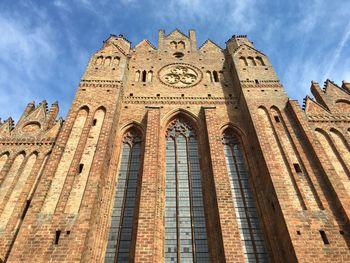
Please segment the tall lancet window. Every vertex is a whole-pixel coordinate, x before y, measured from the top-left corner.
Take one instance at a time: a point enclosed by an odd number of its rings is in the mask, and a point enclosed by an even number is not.
[[[128,262],[133,258],[134,238],[136,234],[134,220],[136,216],[137,196],[137,190],[140,178],[141,141],[141,137],[133,129],[124,135],[118,177],[116,180],[116,189],[113,206],[112,217],[105,258],[105,263],[124,262]]]
[[[206,227],[203,203],[201,176],[197,141],[195,132],[191,126],[183,120],[176,118],[170,125],[167,131],[166,142],[166,192],[165,215],[165,241],[164,245],[165,257],[165,262],[209,262],[209,258]]]
[[[245,256],[246,262],[269,262],[258,213],[253,195],[249,183],[240,142],[232,132],[226,131],[223,137],[224,150],[231,188],[236,215],[240,232],[240,235]]]

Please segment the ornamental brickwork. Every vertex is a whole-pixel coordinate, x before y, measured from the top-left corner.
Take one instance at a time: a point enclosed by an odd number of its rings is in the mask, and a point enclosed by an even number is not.
[[[90,59],[64,122],[57,118],[59,104],[55,103],[48,109],[45,101],[36,106],[33,102],[29,103],[17,123],[10,119],[0,123],[0,262],[308,262],[350,262],[350,84],[344,81],[340,87],[328,79],[323,89],[314,81],[311,86],[313,97],[306,97],[303,107],[288,97],[267,56],[256,48],[246,36],[232,36],[222,48],[209,39],[198,47],[194,29],[185,34],[177,29],[168,34],[160,29],[157,48],[146,39],[133,46],[124,36],[111,35]]]

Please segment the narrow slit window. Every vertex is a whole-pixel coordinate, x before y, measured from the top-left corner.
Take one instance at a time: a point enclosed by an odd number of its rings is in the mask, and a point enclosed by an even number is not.
[[[59,242],[60,237],[61,233],[61,230],[56,230],[55,235],[55,239],[54,243],[56,246]]]
[[[293,165],[296,173],[302,173],[302,171],[300,165],[298,163],[294,163]]]
[[[85,165],[81,163],[80,165],[79,163],[79,172],[78,170],[79,174],[82,173],[84,166]]]
[[[217,71],[213,71],[213,74],[214,82],[219,82],[219,78],[218,73]]]
[[[97,119],[94,119],[92,125],[92,126],[96,126],[97,122]]]
[[[274,116],[275,122],[278,123],[280,122],[280,120],[278,116]]]
[[[146,82],[147,74],[148,73],[144,70],[143,72],[142,70],[142,77],[141,81],[144,82]]]
[[[319,231],[324,244],[327,245],[329,244],[329,241],[325,232],[326,231],[321,230]]]
[[[22,215],[21,219],[23,220],[26,215],[31,203],[31,202],[30,198],[29,200],[26,200],[26,204],[24,209]]]

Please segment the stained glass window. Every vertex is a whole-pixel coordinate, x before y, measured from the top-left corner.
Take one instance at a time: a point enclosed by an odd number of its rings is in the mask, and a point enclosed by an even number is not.
[[[165,262],[209,262],[209,258],[207,237],[203,201],[201,178],[199,159],[197,141],[195,133],[192,127],[182,119],[176,119],[170,125],[167,132],[166,151],[166,192],[165,215]]]
[[[132,131],[127,133],[124,137],[119,169],[118,177],[116,181],[116,189],[112,214],[112,217],[105,258],[105,263],[124,262],[129,262],[133,239],[134,223],[135,212],[137,203],[137,198],[136,194],[140,178],[141,140],[139,135],[135,132]]]
[[[259,262],[269,262],[264,240],[264,238],[254,198],[249,184],[247,171],[246,170],[240,142],[234,134],[227,130],[223,137],[224,150],[231,188],[237,221],[238,221],[239,230],[246,262],[252,263]]]

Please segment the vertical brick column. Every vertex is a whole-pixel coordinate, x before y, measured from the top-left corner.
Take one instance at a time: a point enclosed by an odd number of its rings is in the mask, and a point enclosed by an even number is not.
[[[162,257],[161,253],[162,249],[160,249],[161,243],[157,234],[160,229],[157,229],[159,225],[158,222],[160,219],[156,217],[157,201],[158,176],[160,176],[159,165],[159,152],[160,118],[160,112],[158,108],[149,108],[147,114],[147,124],[145,140],[145,146],[143,166],[139,211],[139,217],[136,242],[135,255],[135,262],[160,262]]]
[[[224,250],[225,259],[222,259],[222,262],[244,262],[244,258],[238,225],[234,208],[232,195],[225,160],[223,148],[221,141],[221,135],[219,130],[218,117],[216,116],[215,109],[208,108],[204,109],[208,140],[209,140],[209,147],[212,165],[214,182],[220,221]]]

